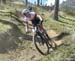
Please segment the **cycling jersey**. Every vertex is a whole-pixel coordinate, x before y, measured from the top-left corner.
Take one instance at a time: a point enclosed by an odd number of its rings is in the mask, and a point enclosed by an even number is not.
[[[40,24],[42,20],[43,19],[39,16],[41,15],[39,15],[34,12],[29,12],[30,16],[27,17],[26,15],[24,18],[25,23],[26,22],[31,21],[33,25],[33,26],[37,26],[37,24]]]

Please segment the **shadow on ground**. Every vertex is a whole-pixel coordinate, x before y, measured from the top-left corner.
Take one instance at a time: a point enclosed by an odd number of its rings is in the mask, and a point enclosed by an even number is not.
[[[69,36],[71,34],[67,32],[63,32],[58,35],[52,38],[53,39],[57,41],[60,40],[66,36]]]
[[[32,41],[32,36],[31,35],[27,35],[23,34],[21,30],[19,29],[17,25],[11,22],[3,20],[0,20],[0,23],[2,23],[6,25],[9,25],[13,28],[11,29],[10,29],[6,32],[0,31],[0,53],[5,53],[9,51],[9,50],[13,50],[17,48],[18,48],[18,44],[21,43],[23,42],[21,41]],[[21,37],[23,39],[18,38]]]

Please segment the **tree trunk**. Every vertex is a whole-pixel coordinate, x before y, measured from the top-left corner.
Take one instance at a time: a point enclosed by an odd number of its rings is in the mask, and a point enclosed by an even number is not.
[[[41,7],[42,5],[42,0],[41,1]]]
[[[3,0],[0,0],[0,5],[2,1]]]
[[[58,16],[59,6],[59,0],[55,0],[55,4],[54,11],[54,20],[58,20]]]
[[[26,6],[28,4],[28,0],[26,0]]]
[[[40,0],[37,0],[37,6],[39,6]]]

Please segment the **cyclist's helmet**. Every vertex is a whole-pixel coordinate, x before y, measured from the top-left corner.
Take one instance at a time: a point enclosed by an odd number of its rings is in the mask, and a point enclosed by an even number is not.
[[[23,9],[22,12],[22,14],[26,14],[30,12],[28,9]]]

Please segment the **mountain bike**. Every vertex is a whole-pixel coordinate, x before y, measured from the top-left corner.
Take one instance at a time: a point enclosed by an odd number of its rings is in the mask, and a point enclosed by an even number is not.
[[[35,46],[38,51],[39,52],[43,55],[48,55],[50,52],[50,50],[55,50],[57,46],[55,42],[47,37],[45,32],[42,30],[41,31],[39,26],[38,24],[35,28],[34,26],[34,30],[33,28],[34,32],[33,41]]]

